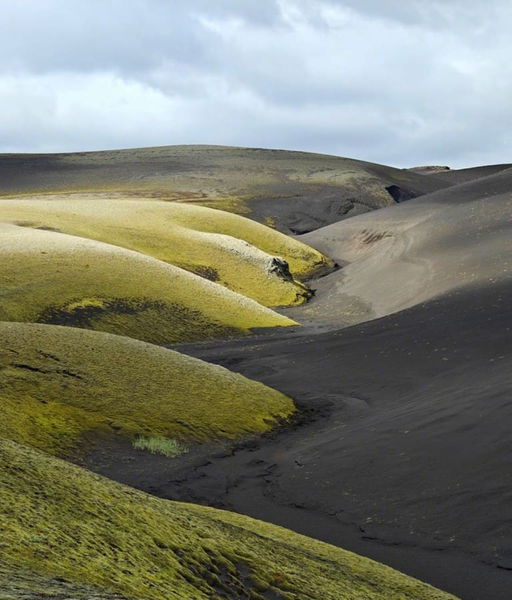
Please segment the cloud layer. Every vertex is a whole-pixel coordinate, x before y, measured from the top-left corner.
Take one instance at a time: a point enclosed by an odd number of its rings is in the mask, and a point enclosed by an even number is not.
[[[46,152],[190,143],[204,143],[289,148],[336,154],[399,166],[435,163],[456,166],[512,161],[512,90],[510,36],[512,25],[512,6],[508,0],[381,1],[377,0],[187,0],[37,0],[2,1],[0,80],[0,150],[4,152]]]

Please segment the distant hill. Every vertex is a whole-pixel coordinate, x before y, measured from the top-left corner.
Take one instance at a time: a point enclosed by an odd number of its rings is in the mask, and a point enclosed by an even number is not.
[[[356,160],[326,155],[290,151],[216,146],[168,146],[153,148],[60,154],[0,154],[0,195],[84,192],[114,192],[133,199],[140,197],[196,203],[238,213],[287,232],[304,233],[337,221],[447,187],[450,183],[434,176],[425,177],[413,172]]]

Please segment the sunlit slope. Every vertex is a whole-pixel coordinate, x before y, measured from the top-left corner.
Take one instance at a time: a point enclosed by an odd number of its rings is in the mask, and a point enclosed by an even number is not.
[[[338,319],[348,322],[357,322],[389,314],[467,287],[484,288],[508,280],[512,277],[512,194],[500,192],[512,183],[512,172],[507,171],[422,197],[403,204],[328,226],[305,236],[305,241],[329,254],[344,267],[319,281],[316,300],[304,310],[304,316],[327,320]]]
[[[62,324],[110,332],[161,344],[187,340],[246,333],[253,327],[283,326],[293,324],[291,320],[281,316],[253,301],[205,279],[184,270],[147,256],[115,246],[55,232],[38,230],[0,223],[0,320]]]
[[[157,199],[195,202],[239,213],[283,230],[303,233],[350,216],[362,213],[449,186],[450,182],[408,171],[361,161],[325,155],[291,151],[214,146],[169,146],[153,148],[62,154],[8,154],[0,155],[0,195],[64,192],[97,191],[130,193],[133,197],[149,195]]]
[[[123,337],[94,331],[50,325],[0,322],[0,436],[55,452],[65,451],[80,441],[84,433],[96,432],[133,438],[138,435],[171,437],[187,441],[207,441],[213,439],[263,433],[291,415],[294,410],[293,402],[281,393],[220,367],[160,347]]]
[[[448,599],[452,597],[376,563],[336,548],[249,518],[208,508],[165,501],[114,483],[64,462],[8,441],[0,441],[0,516],[2,527],[0,558],[14,569],[27,568],[34,572],[56,575],[81,584],[93,584],[134,598],[182,600],[188,598],[198,600],[219,597],[275,598],[314,600],[357,600]]]
[[[0,204],[0,220],[28,227],[57,231],[113,244],[137,251],[197,273],[268,306],[301,304],[309,295],[309,291],[290,276],[282,265],[282,258],[288,263],[292,275],[303,279],[333,264],[318,252],[281,233],[238,215],[208,208],[170,202],[96,199],[94,195],[60,195],[31,199],[3,200]]]

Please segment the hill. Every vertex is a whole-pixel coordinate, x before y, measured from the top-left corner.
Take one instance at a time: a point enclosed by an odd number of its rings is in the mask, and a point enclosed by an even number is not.
[[[161,344],[194,339],[247,334],[251,328],[294,325],[293,321],[243,296],[187,271],[133,251],[95,241],[59,233],[0,223],[0,275],[2,282],[0,293],[0,320],[57,324],[68,325],[125,335],[142,340]]]
[[[0,221],[34,229],[47,230],[88,238],[133,250],[193,272],[268,306],[290,305],[303,303],[310,295],[307,288],[294,278],[303,280],[332,267],[332,262],[318,252],[281,233],[240,216],[209,208],[171,202],[153,202],[106,198],[101,194],[61,194],[0,201]]]
[[[109,481],[70,464],[7,441],[0,441],[0,511],[2,526],[1,558],[16,574],[22,569],[49,578],[55,576],[79,585],[93,585],[108,592],[150,600],[194,598],[198,600],[216,597],[287,600],[334,600],[360,598],[371,600],[401,600],[408,597],[417,600],[448,600],[453,597],[371,561],[274,526],[245,517],[207,508],[164,501]]]
[[[0,195],[103,191],[109,194],[120,192],[133,198],[150,196],[156,199],[191,202],[242,214],[286,232],[303,233],[348,217],[386,206],[449,186],[450,182],[440,179],[435,175],[426,176],[409,171],[356,160],[312,153],[262,149],[215,146],[168,146],[153,148],[60,154],[0,154]]]
[[[170,438],[192,443],[224,438],[233,438],[264,433],[289,417],[294,411],[294,403],[282,394],[263,385],[219,367],[182,355],[176,352],[120,336],[73,328],[22,323],[0,323],[1,348],[0,353],[0,436],[58,454],[67,453],[97,438],[120,437],[133,440],[138,436]]]
[[[301,319],[308,318],[315,321],[350,324],[380,317],[465,288],[491,287],[512,277],[512,196],[505,190],[512,189],[512,170],[506,170],[493,175],[455,186],[402,204],[331,225],[306,235],[300,238],[333,258],[343,267],[315,283],[316,297],[301,313]]]

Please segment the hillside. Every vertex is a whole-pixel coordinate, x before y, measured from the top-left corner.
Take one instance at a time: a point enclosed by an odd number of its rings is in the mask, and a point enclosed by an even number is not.
[[[363,597],[369,600],[400,600],[405,597],[417,600],[448,600],[453,597],[371,561],[279,528],[249,518],[212,509],[164,501],[111,482],[72,465],[7,441],[0,441],[0,512],[3,531],[0,558],[16,572],[23,568],[49,578],[56,575],[76,584],[94,585],[108,592],[149,600],[193,598],[197,600],[216,597],[287,600],[335,600]]]
[[[303,233],[346,218],[446,187],[451,184],[433,175],[427,177],[408,171],[346,158],[302,152],[262,149],[196,145],[58,154],[0,155],[0,195],[103,191],[109,194],[121,192],[133,198],[150,196],[156,199],[198,203],[244,215],[287,232]]]
[[[162,344],[195,339],[248,334],[251,328],[294,325],[293,321],[243,296],[187,271],[145,255],[116,246],[60,233],[0,223],[0,274],[3,284],[0,293],[0,320],[47,323],[74,326],[124,335],[150,342]]]
[[[335,259],[343,267],[315,283],[316,297],[300,314],[301,318],[341,324],[351,324],[383,316],[467,288],[483,288],[507,281],[512,277],[512,194],[503,190],[512,189],[512,171],[502,171],[493,175],[418,198],[402,204],[331,225],[306,235],[300,238]]]
[[[309,278],[332,267],[332,262],[320,253],[281,233],[240,216],[209,208],[170,202],[153,202],[106,198],[101,194],[62,194],[0,201],[0,222],[6,222],[33,229],[53,231],[104,242],[136,251],[195,273],[253,299],[266,306],[292,305],[304,303],[310,295],[308,289],[297,280]]]
[[[139,436],[172,438],[188,443],[205,442],[222,438],[234,438],[265,433],[291,416],[294,411],[293,402],[283,394],[222,368],[180,354],[176,352],[120,336],[73,328],[23,323],[0,323],[0,436],[58,454],[83,453],[91,442],[121,438],[134,441]]]
[[[0,518],[0,597],[10,600],[135,599],[316,600],[419,600],[424,599],[509,600],[512,570],[510,436],[512,237],[512,171],[508,163],[455,170],[429,166],[406,170],[339,157],[288,151],[206,146],[169,147],[65,154],[0,156]]]

